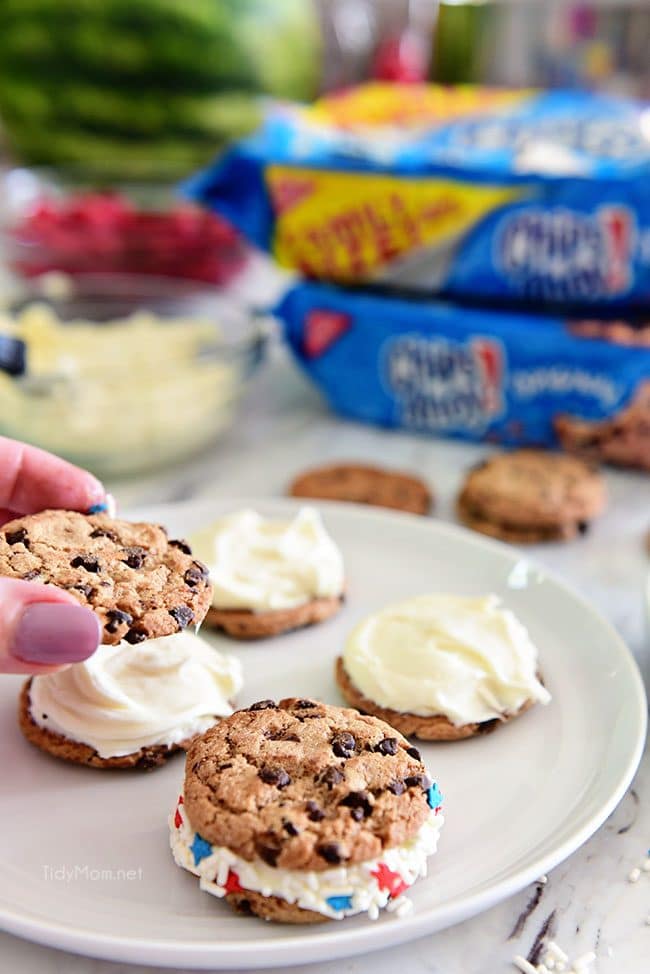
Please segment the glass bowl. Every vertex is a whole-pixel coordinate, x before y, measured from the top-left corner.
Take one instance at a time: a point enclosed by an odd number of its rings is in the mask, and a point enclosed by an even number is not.
[[[263,359],[269,332],[268,322],[234,302],[216,288],[172,279],[118,275],[43,276],[0,312],[0,433],[45,448],[105,477],[135,474],[188,458],[207,448],[233,422],[236,406],[250,377]]]
[[[242,238],[224,219],[180,197],[171,185],[162,183],[96,183],[72,169],[63,170],[15,168],[0,170],[0,243],[5,266],[19,279],[32,278],[49,271],[58,270],[72,275],[82,273],[129,273],[180,278],[222,285],[238,274],[246,264],[249,251]]]

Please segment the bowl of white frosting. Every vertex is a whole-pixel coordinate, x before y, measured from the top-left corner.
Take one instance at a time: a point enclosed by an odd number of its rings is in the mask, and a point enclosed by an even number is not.
[[[0,433],[45,448],[103,476],[119,476],[143,472],[194,456],[212,444],[233,422],[236,407],[250,379],[263,359],[268,336],[268,323],[210,285],[162,278],[109,274],[39,279],[0,313]]]

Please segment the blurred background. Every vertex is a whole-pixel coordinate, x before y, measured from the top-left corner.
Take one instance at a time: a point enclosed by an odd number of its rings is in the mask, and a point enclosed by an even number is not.
[[[271,100],[307,102],[367,80],[601,90],[635,98],[650,98],[650,5],[645,0],[263,0],[3,0],[0,4],[0,295],[6,308],[0,321],[0,431],[49,447],[103,474],[123,474],[167,464],[201,450],[229,424],[240,393],[264,357],[269,337],[267,323],[222,293],[256,267],[254,304],[264,292],[262,266],[240,234],[219,215],[179,198],[178,183],[219,156],[227,145],[257,129]],[[202,398],[188,407],[189,389],[203,389]],[[72,295],[70,280],[85,277]],[[120,326],[97,332],[96,324]]]

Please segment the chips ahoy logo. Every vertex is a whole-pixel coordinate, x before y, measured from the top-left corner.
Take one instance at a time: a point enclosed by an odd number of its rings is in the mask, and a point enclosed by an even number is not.
[[[384,348],[384,368],[386,384],[400,405],[400,418],[404,425],[423,430],[476,431],[486,427],[504,411],[503,392],[505,365],[504,351],[501,342],[489,337],[475,337],[466,342],[455,342],[440,338],[430,339],[407,335],[389,341]]]
[[[595,215],[586,215],[562,208],[550,210],[531,208],[520,210],[504,220],[497,238],[495,261],[498,269],[524,296],[546,300],[572,301],[621,294],[629,289],[631,282],[631,265],[634,236],[634,218],[629,209],[623,206],[607,206],[599,209]]]

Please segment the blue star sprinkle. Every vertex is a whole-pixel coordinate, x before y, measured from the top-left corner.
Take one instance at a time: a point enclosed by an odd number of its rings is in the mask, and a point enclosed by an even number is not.
[[[443,799],[442,795],[438,787],[437,783],[433,783],[427,791],[427,801],[430,808],[435,809],[441,806]]]
[[[105,500],[104,502],[94,504],[85,512],[89,515],[92,515],[101,513],[105,513],[109,510],[108,504]]]
[[[192,852],[194,860],[194,864],[198,865],[202,859],[206,858],[212,854],[212,846],[196,832],[190,848]]]
[[[327,904],[335,911],[343,911],[352,908],[352,895],[334,895],[336,896],[331,896],[326,899]]]

